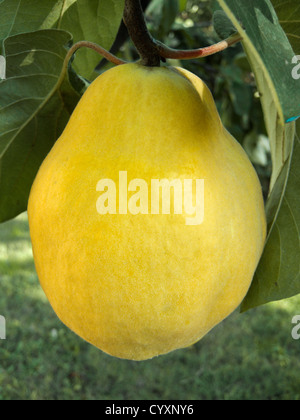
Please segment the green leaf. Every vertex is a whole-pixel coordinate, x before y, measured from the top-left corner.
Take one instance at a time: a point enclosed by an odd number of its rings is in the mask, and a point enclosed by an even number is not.
[[[184,11],[186,9],[187,5],[187,0],[179,0],[179,8],[180,12]]]
[[[290,158],[283,167],[280,175],[273,189],[268,201],[267,210],[269,217],[269,237],[259,266],[248,294],[242,305],[243,311],[269,302],[291,297],[300,293],[300,197],[299,193],[300,189],[300,122],[297,123],[297,134],[293,153]],[[282,204],[278,208],[278,201]]]
[[[272,94],[275,106],[282,125],[289,119],[300,116],[300,91],[298,81],[291,77],[294,65],[292,61],[295,54],[279,22],[276,14],[270,0],[218,0],[221,6],[243,37],[245,46],[249,55],[251,55],[264,74],[265,80]]]
[[[213,17],[213,22],[214,28],[217,34],[221,39],[225,39],[237,32],[236,28],[228,17],[225,12],[221,10],[218,10],[214,12]]]
[[[260,94],[268,136],[270,141],[273,169],[269,196],[266,205],[268,224],[268,236],[264,252],[259,265],[252,285],[242,305],[242,311],[275,300],[279,300],[300,293],[300,285],[298,276],[300,219],[298,210],[299,204],[300,189],[297,165],[299,157],[299,140],[295,141],[295,123],[285,124],[285,120],[292,115],[299,115],[300,97],[299,83],[292,78],[292,60],[294,53],[279,23],[271,2],[267,0],[255,0],[242,2],[235,0],[218,0],[221,6],[244,38],[243,45],[252,69],[255,75],[258,90]]]
[[[228,65],[226,68],[225,66],[221,69],[221,73],[225,76],[227,81],[229,85],[229,90],[231,98],[236,114],[240,116],[249,115],[252,103],[253,98],[252,90],[250,86],[245,83],[243,77],[243,73],[241,69],[235,65]]]
[[[283,165],[289,158],[293,144],[294,137],[290,130],[285,127],[284,107],[287,103],[289,107],[294,104],[292,109],[298,109],[300,105],[300,92],[298,84],[292,77],[292,73],[293,65],[287,66],[286,62],[292,63],[292,59],[294,54],[287,39],[274,14],[274,10],[269,0],[254,0],[250,3],[245,1],[243,8],[241,3],[236,0],[219,0],[219,2],[244,38],[243,45],[255,76],[263,107],[266,126],[270,141],[273,167],[271,186],[271,191],[281,170]],[[270,32],[263,30],[260,22],[261,18],[256,18],[256,16],[271,16],[274,23],[274,28]],[[278,44],[277,53],[272,55],[274,47]],[[289,115],[295,115],[297,112],[291,110]],[[277,69],[281,69],[281,73],[277,73]],[[241,26],[244,22],[245,29]],[[286,55],[288,50],[289,58]],[[278,39],[274,37],[278,35]],[[260,35],[264,33],[263,37]],[[282,69],[282,62],[284,66]]]
[[[283,2],[282,0],[271,0],[274,7],[282,27],[288,37],[291,44],[295,53],[300,53],[300,4],[299,0],[291,0]]]
[[[107,50],[110,49],[115,39],[122,19],[125,0],[44,0],[40,1],[34,0],[3,0],[0,4],[0,46],[4,39],[10,36],[23,33],[32,32],[37,30],[54,28],[64,30],[72,33],[74,42],[85,40],[97,43]],[[102,58],[96,52],[86,49],[82,49],[77,52],[74,64],[74,69],[82,76],[92,81],[97,75],[95,68]]]
[[[124,4],[125,0],[69,0],[69,7],[65,9],[60,23],[59,28],[70,32],[73,36],[74,42],[85,40],[97,43],[109,51],[115,39],[122,19],[124,8]],[[94,70],[97,65],[101,60],[101,56],[95,52],[87,49],[81,49],[77,52],[73,67],[77,73],[89,80],[93,80],[97,75]]]
[[[0,45],[5,38],[22,33],[35,31],[40,29],[44,29],[52,27],[60,19],[65,1],[63,0],[56,0],[58,1],[48,0],[39,1],[33,0],[3,0],[0,4]]]
[[[4,46],[7,63],[7,79],[0,82],[0,222],[13,218],[26,209],[31,186],[39,167],[64,128],[73,110],[79,99],[79,95],[73,90],[66,79],[60,87],[58,83],[66,54],[65,46],[71,42],[71,35],[67,32],[56,30],[43,30],[9,37],[4,42]]]
[[[179,0],[167,0],[169,1],[163,3],[163,11],[161,23],[161,28],[162,36],[167,36],[169,32],[171,29],[176,17],[179,12]]]
[[[162,40],[168,35],[172,27],[177,15],[180,11],[179,6],[179,0],[167,0],[169,1],[161,0],[153,0],[149,5],[146,11],[146,15],[151,16],[151,21],[155,22],[157,37]]]

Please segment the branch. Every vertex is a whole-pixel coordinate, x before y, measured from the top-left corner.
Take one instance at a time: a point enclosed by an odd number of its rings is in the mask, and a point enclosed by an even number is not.
[[[94,43],[87,41],[80,41],[76,43],[68,50],[68,51],[64,60],[64,61],[61,73],[57,83],[58,88],[61,84],[62,84],[66,74],[68,68],[69,62],[71,59],[73,55],[78,49],[82,47],[86,47],[92,49],[97,52],[111,62],[117,65],[127,64],[126,63],[126,61],[120,59],[109,52],[100,46]]]
[[[85,47],[91,49],[92,49],[101,55],[109,61],[117,65],[126,64],[126,62],[125,61],[120,59],[114,55],[97,44],[87,41],[80,41],[76,43],[69,49],[69,50],[65,59],[65,61],[69,61],[75,52],[80,48]]]
[[[140,0],[125,0],[125,4],[124,15],[123,19],[126,26],[128,30],[130,36],[136,48],[140,55],[142,64],[151,67],[160,66],[161,57],[160,57],[156,42],[152,37],[147,28],[142,7],[141,6]]]
[[[175,59],[184,60],[205,57],[220,52],[242,40],[242,38],[239,34],[235,34],[224,40],[218,43],[208,47],[192,50],[178,50],[170,48],[160,42],[155,40],[148,31],[144,16],[144,15],[140,0],[125,0],[125,6],[123,19],[132,40],[140,55],[142,64],[146,66],[160,66],[160,61],[167,59]]]
[[[191,50],[178,50],[170,48],[160,42],[156,41],[158,50],[161,57],[168,59],[177,59],[182,60],[200,58],[209,56],[222,51],[235,44],[243,40],[243,38],[238,34],[236,34],[216,44],[203,48]]]

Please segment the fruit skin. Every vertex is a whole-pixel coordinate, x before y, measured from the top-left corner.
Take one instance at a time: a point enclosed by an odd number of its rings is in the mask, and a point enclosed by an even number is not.
[[[97,78],[87,90],[74,112],[65,130],[42,165],[32,188],[28,209],[29,220],[35,263],[40,282],[54,310],[63,323],[84,339],[112,356],[134,360],[145,360],[195,343],[237,308],[247,293],[262,252],[266,236],[266,222],[261,187],[255,171],[242,148],[222,125],[210,91],[200,79],[186,70],[177,68],[147,68],[137,64],[126,64],[112,69]],[[151,179],[205,179],[205,221],[199,226],[186,226],[184,215],[97,214],[96,203],[100,193],[95,190],[98,181],[105,178],[114,180],[117,186],[119,171],[127,171],[130,179],[139,178],[151,183]]]

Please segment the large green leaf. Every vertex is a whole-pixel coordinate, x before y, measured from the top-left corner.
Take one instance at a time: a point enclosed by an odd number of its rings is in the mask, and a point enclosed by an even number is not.
[[[78,101],[79,95],[72,89],[67,80],[60,87],[58,83],[66,54],[65,45],[71,41],[71,35],[67,32],[56,30],[43,30],[9,37],[4,42],[4,51],[7,62],[7,79],[0,82],[0,222],[7,220],[26,210],[29,192],[38,168],[65,126],[75,105]]]
[[[292,118],[300,116],[300,96],[299,83],[291,77],[293,66],[292,60],[295,54],[289,42],[287,37],[280,24],[277,16],[270,0],[218,0],[221,6],[227,14],[244,38],[244,43],[250,55],[255,59],[257,66],[261,66],[265,76],[265,81],[268,85],[273,97],[275,106],[282,125]]]
[[[245,0],[241,1],[233,0],[218,0],[221,6],[236,27],[243,36],[244,40],[243,44],[255,76],[263,107],[266,126],[270,140],[273,168],[271,184],[272,189],[281,171],[282,167],[289,158],[293,145],[294,136],[293,125],[285,125],[285,120],[298,113],[292,110],[290,114],[286,114],[288,108],[292,106],[294,110],[300,108],[300,96],[299,83],[292,78],[293,62],[294,53],[279,23],[273,8],[269,0],[253,0],[251,3]],[[273,21],[269,30],[263,28],[261,21],[270,19]],[[272,53],[277,47],[277,54]],[[269,27],[266,21],[265,28]]]
[[[43,0],[39,1],[35,0],[2,0],[0,3],[0,46],[5,38],[13,35],[30,32],[37,30],[54,28],[64,30],[72,33],[74,42],[85,40],[94,42],[109,50],[115,40],[122,18],[125,0]],[[91,80],[98,75],[93,71],[101,59],[98,54],[93,51],[85,49],[82,49],[76,53],[76,59],[74,65],[75,70],[82,76]]]
[[[69,73],[70,78],[58,88],[58,83],[66,53],[65,45],[82,39],[96,42],[109,49],[114,40],[123,14],[124,0],[0,0],[0,53],[7,57],[7,80],[0,82],[0,222],[10,219],[26,209],[29,192],[37,170],[65,126],[79,98],[78,94],[72,88],[70,82],[81,93],[82,81],[73,69]],[[101,58],[96,53],[82,49],[76,53],[75,68],[82,76],[95,78],[94,68]]]
[[[238,1],[234,0],[218,0],[221,6],[243,37],[243,44],[254,74],[260,95],[268,134],[270,140],[273,168],[269,197],[266,206],[268,225],[268,237],[265,249],[250,290],[241,308],[245,310],[273,300],[277,300],[300,293],[300,282],[298,274],[300,218],[298,213],[300,187],[297,176],[297,159],[299,159],[299,148],[297,142],[294,148],[295,136],[295,123],[285,124],[285,121],[299,114],[300,100],[299,82],[292,78],[293,61],[294,53],[286,36],[278,21],[276,14],[269,0]]]
[[[300,4],[299,0],[291,0],[287,1],[279,0],[271,0],[277,14],[280,23],[282,27],[287,35],[295,53],[300,53]]]
[[[49,28],[59,21],[63,10],[64,0],[59,0],[55,1],[51,0],[44,0],[40,1],[34,0],[3,0],[0,4],[0,44],[7,37],[22,33],[35,31],[36,30]]]
[[[269,214],[277,212],[269,231],[269,236],[262,259],[255,275],[252,285],[248,294],[242,305],[242,309],[246,310],[265,303],[291,297],[300,293],[300,184],[300,122],[297,123],[297,134],[293,153],[290,158],[282,168],[282,172],[278,178],[268,202]],[[278,199],[281,204],[278,209]]]
[[[66,30],[72,33],[75,42],[83,40],[94,42],[109,50],[115,39],[122,19],[124,8],[124,4],[125,0],[69,0],[68,5],[70,7],[64,9],[63,15],[58,27],[61,29]],[[93,51],[86,49],[82,49],[77,52],[73,67],[80,75],[90,80],[94,79],[98,75],[93,71],[101,59],[98,54]]]

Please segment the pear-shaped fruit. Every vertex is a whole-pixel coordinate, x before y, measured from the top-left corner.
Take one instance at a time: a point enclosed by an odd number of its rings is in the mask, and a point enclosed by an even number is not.
[[[135,63],[113,68],[96,79],[83,96],[63,133],[40,168],[31,192],[28,211],[35,263],[40,282],[52,306],[62,322],[84,339],[111,355],[124,359],[143,360],[191,345],[196,342],[237,308],[247,292],[263,250],[266,234],[266,224],[262,192],[256,173],[242,148],[223,127],[210,91],[200,79],[186,70],[175,68],[147,68]]]

